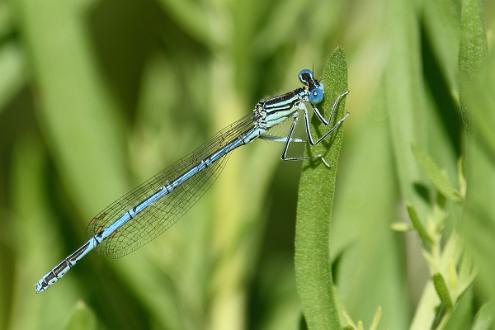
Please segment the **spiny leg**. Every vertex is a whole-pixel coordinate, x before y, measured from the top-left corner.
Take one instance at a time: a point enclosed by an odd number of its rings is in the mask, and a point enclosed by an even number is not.
[[[321,160],[326,167],[330,168],[330,165],[326,160],[321,154],[314,155],[313,157],[306,157],[304,156],[300,157],[288,156],[288,151],[290,144],[290,143],[294,141],[293,136],[297,122],[298,122],[298,116],[294,116],[289,130],[288,135],[285,139],[286,139],[286,141],[283,152],[280,158],[284,161],[294,161],[309,160],[313,161],[317,160]]]
[[[319,110],[316,105],[315,105],[311,103],[312,109],[313,107],[314,112],[317,117],[323,124],[328,125],[331,123],[343,98],[346,97],[349,92],[350,91],[345,91],[345,92],[339,95],[336,99],[332,106],[332,108],[328,120],[324,118],[324,117]]]
[[[304,112],[305,129],[308,139],[308,141],[311,147],[320,143],[330,135],[336,131],[342,124],[349,115],[347,111],[341,119],[339,119],[335,125],[321,137],[315,142],[313,137],[311,133],[309,118],[309,114],[307,108],[302,102],[298,107]],[[325,166],[330,167],[330,165],[326,159],[320,154],[319,154],[314,157],[321,159]]]
[[[343,117],[339,120],[337,122],[333,127],[317,140],[315,144],[317,144],[324,140],[326,138],[337,130],[341,125],[349,116],[350,115],[349,112],[346,112]]]
[[[288,139],[288,137],[286,136],[277,136],[266,134],[260,135],[260,139],[269,141],[274,142],[278,142],[287,143]],[[306,143],[306,141],[300,138],[291,138],[290,141],[292,143]]]
[[[303,111],[304,115],[305,125],[305,129],[308,139],[309,144],[312,146],[318,144],[335,131],[343,122],[349,115],[347,111],[342,118],[338,120],[336,124],[327,132],[315,142],[311,132],[310,124],[309,113],[304,103],[300,103],[299,105],[299,109]]]

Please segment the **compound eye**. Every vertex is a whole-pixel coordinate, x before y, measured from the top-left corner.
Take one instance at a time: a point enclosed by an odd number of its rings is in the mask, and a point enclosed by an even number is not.
[[[318,104],[322,102],[323,100],[324,94],[323,89],[319,88],[313,88],[309,93],[308,100],[313,104]]]
[[[299,78],[301,82],[302,83],[307,86],[309,86],[310,82],[310,81],[314,80],[312,71],[308,69],[302,69],[299,74]]]

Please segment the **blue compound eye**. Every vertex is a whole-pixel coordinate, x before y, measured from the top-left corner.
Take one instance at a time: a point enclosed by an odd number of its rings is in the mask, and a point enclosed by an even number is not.
[[[308,69],[304,69],[300,71],[299,76],[300,81],[307,86],[309,86],[310,82],[314,80],[312,71]]]
[[[324,94],[323,89],[319,88],[313,88],[309,93],[308,100],[313,104],[318,104],[322,102],[323,100]]]

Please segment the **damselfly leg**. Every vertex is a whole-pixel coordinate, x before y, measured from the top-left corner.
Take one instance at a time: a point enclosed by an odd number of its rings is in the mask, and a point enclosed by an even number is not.
[[[285,143],[281,158],[283,161],[295,161],[308,160],[315,161],[320,160],[325,166],[331,168],[329,163],[320,153],[310,157],[302,156],[289,156],[288,153],[291,143],[296,143],[305,142],[312,146],[319,144],[334,132],[335,132],[349,115],[349,113],[345,113],[345,115],[335,123],[333,127],[322,136],[315,141],[315,139],[312,135],[310,125],[309,112],[304,102],[301,102],[295,106],[303,113],[305,130],[307,137],[307,141],[297,138],[293,136],[299,119],[299,111],[294,113],[290,128],[286,137],[281,137],[264,134],[260,138],[275,142],[283,142]],[[318,111],[315,105],[311,103],[317,117],[324,125],[328,125],[332,122],[339,105],[342,100],[348,93],[348,90],[338,96],[332,106],[331,113],[328,120],[323,117]]]
[[[295,161],[308,160],[315,161],[320,160],[326,167],[330,168],[330,165],[326,159],[321,154],[317,154],[311,157],[301,156],[288,156],[288,152],[290,144],[293,139],[293,135],[298,121],[299,116],[298,118],[297,112],[296,114],[293,118],[286,141],[281,158],[284,161]]]
[[[316,116],[323,124],[328,125],[332,122],[337,110],[340,103],[344,97],[346,97],[349,92],[350,91],[346,91],[339,95],[338,95],[334,103],[333,103],[331,111],[328,119],[325,119],[324,117],[321,113],[316,105],[312,103],[310,103]]]

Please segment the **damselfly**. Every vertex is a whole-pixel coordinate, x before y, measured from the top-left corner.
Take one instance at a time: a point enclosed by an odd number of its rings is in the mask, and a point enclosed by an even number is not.
[[[191,154],[162,171],[110,205],[93,218],[89,226],[91,237],[86,243],[64,259],[41,278],[35,287],[37,293],[42,292],[61,278],[77,263],[98,245],[104,254],[116,258],[127,254],[152,240],[171,226],[202,196],[212,179],[217,176],[225,163],[226,157],[233,150],[258,138],[285,143],[281,159],[288,162],[308,158],[287,156],[290,144],[296,142],[305,142],[312,146],[318,144],[334,132],[347,117],[348,113],[334,123],[335,115],[340,102],[347,92],[340,94],[333,105],[328,120],[317,107],[323,101],[324,93],[323,84],[315,79],[312,71],[306,69],[299,72],[299,79],[303,86],[287,93],[257,102],[251,114],[222,130],[208,142],[195,150]],[[316,118],[327,126],[331,125],[330,129],[318,139],[314,138],[310,128],[310,114],[305,104],[310,105]],[[288,120],[292,120],[287,136],[275,136],[267,134],[271,128]],[[303,116],[307,141],[293,137],[299,115]],[[325,165],[330,166],[321,154],[317,154],[310,158],[322,161]]]

